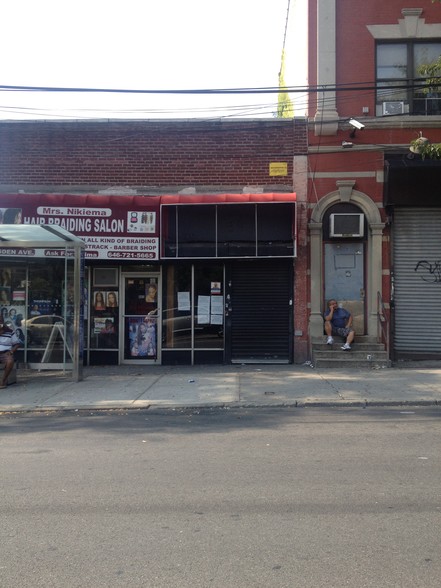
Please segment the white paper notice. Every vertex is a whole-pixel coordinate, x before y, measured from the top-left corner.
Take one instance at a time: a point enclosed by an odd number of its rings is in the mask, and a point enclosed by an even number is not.
[[[190,293],[185,291],[183,292],[178,292],[178,310],[181,311],[189,311],[190,309]]]
[[[197,300],[198,305],[197,320],[198,324],[209,324],[210,310],[210,296],[198,296],[198,302]]]
[[[223,323],[223,315],[214,315],[212,314],[210,318],[210,321],[212,325],[222,325]]]
[[[223,296],[211,296],[211,313],[214,314],[223,314]]]
[[[223,296],[211,296],[211,308],[210,323],[213,325],[223,325]]]

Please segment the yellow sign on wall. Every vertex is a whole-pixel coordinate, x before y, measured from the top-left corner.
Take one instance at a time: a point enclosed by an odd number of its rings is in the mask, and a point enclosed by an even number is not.
[[[269,175],[274,177],[275,176],[287,176],[288,174],[288,166],[287,162],[271,162],[269,165]]]

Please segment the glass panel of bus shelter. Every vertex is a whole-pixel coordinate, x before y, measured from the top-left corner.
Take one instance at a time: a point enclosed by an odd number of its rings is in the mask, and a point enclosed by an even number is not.
[[[28,348],[46,348],[51,334],[55,349],[63,348],[63,338],[58,326],[64,327],[65,321],[64,315],[65,307],[64,298],[67,298],[65,265],[64,260],[54,260],[50,263],[38,263],[29,267],[28,306],[24,323],[24,334],[26,338]],[[57,323],[57,328],[53,328]]]
[[[14,330],[24,344],[25,338],[24,323],[26,316],[26,268],[12,264],[4,265],[0,271],[0,313],[4,323]]]
[[[74,328],[74,258],[70,259],[62,259],[32,264],[28,269],[28,289],[26,313],[21,328],[26,344],[28,361],[60,364],[71,363],[73,358]]]

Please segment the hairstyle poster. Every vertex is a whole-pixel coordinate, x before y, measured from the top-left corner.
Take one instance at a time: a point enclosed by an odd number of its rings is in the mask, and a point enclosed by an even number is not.
[[[106,292],[106,304],[107,308],[117,308],[118,306],[118,293],[114,291],[108,291],[110,292]]]
[[[128,322],[129,354],[129,358],[150,359],[156,359],[157,355],[157,321],[156,317],[145,316],[147,317],[127,318]]]
[[[56,305],[53,300],[47,299],[33,299],[30,301],[29,312],[29,316],[49,315],[55,313]]]

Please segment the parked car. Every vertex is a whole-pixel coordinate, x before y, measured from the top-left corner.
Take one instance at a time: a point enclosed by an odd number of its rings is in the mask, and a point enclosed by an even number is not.
[[[27,338],[27,342],[28,346],[35,344],[44,344],[48,341],[54,326],[59,323],[64,326],[64,321],[63,317],[55,315],[38,315],[22,321],[21,329],[22,329]]]
[[[192,318],[190,311],[181,311],[177,308],[166,310],[163,311],[162,330],[162,338],[164,343],[167,337],[172,337],[175,341],[180,339],[180,341],[191,338]],[[196,317],[194,328],[194,333],[216,334],[219,338],[223,336],[223,325],[198,324]]]
[[[166,334],[173,334],[173,336],[185,336],[190,335],[192,319],[190,312],[188,311],[183,312],[176,308],[163,310],[163,315],[162,326],[163,338]]]

